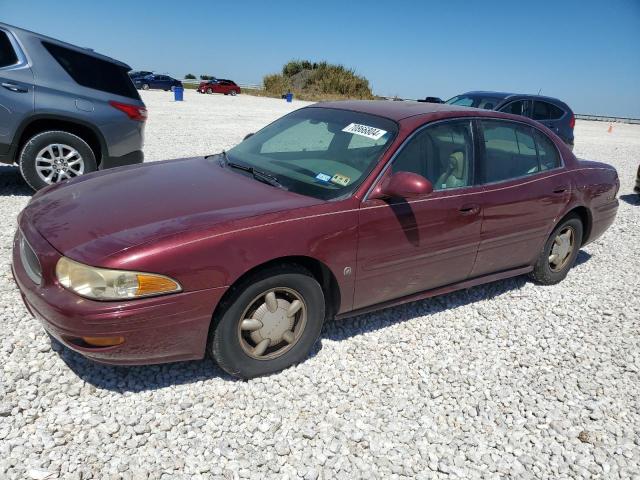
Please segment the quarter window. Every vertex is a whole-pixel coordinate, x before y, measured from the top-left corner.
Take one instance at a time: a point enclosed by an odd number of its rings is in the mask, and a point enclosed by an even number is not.
[[[533,174],[540,171],[532,129],[528,127],[500,121],[482,121],[485,147],[484,178],[485,183],[497,182]]]
[[[16,54],[6,33],[0,30],[0,68],[13,65],[17,63],[18,59]]]
[[[111,62],[48,42],[43,42],[43,45],[53,57],[76,83],[82,86],[106,92],[139,100],[140,98],[127,72],[126,68]]]
[[[564,115],[564,111],[558,107],[550,103],[542,101],[534,101],[534,108],[532,118],[535,120],[556,120],[560,118]]]
[[[560,167],[560,159],[555,145],[544,135],[538,131],[534,131],[534,134],[538,150],[540,167],[542,171]]]
[[[428,127],[416,134],[403,148],[394,161],[392,168],[392,172],[406,171],[419,174],[430,180],[435,190],[465,187],[473,184],[472,166],[473,162],[473,145],[471,125],[470,121],[454,121]]]

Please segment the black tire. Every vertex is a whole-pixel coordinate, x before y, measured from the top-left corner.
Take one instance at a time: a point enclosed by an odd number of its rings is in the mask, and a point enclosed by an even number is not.
[[[208,88],[206,91],[207,94],[212,94],[213,92],[211,88]]]
[[[238,93],[234,90],[231,90],[230,93],[231,96],[236,96],[237,94]]]
[[[579,216],[572,214],[563,219],[555,228],[545,243],[544,247],[534,266],[533,271],[529,274],[531,278],[539,284],[548,285],[557,284],[565,278],[574,264],[580,249],[582,243],[584,227]],[[568,228],[572,229],[574,237],[574,246],[564,266],[555,272],[551,267],[549,259],[554,242],[558,234]]]
[[[94,152],[88,144],[81,138],[71,133],[63,131],[46,131],[35,135],[28,140],[24,145],[21,151],[18,162],[20,167],[21,174],[29,186],[34,190],[38,190],[48,185],[38,174],[36,170],[36,156],[41,150],[49,145],[56,144],[62,144],[67,145],[75,149],[80,155],[84,163],[84,174],[89,173],[97,170],[97,164]]]
[[[283,265],[258,272],[244,281],[234,289],[227,301],[222,304],[212,323],[209,345],[209,351],[222,369],[233,376],[248,379],[280,371],[306,359],[320,335],[325,315],[325,301],[322,288],[309,271],[297,265]],[[248,355],[243,348],[238,333],[240,318],[255,298],[273,288],[289,288],[299,292],[306,304],[306,323],[297,342],[281,355],[272,359],[257,359]]]

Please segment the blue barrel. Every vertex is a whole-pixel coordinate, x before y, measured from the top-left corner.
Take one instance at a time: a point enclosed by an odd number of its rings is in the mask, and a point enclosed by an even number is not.
[[[177,87],[174,87],[174,100],[177,101],[183,101],[183,96],[184,88],[179,86],[175,86]]]
[[[291,103],[293,98],[293,94],[289,92],[285,96],[287,102],[290,103]]]

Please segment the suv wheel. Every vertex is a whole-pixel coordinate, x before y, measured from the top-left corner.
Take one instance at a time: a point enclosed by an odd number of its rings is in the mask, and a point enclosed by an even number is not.
[[[32,189],[38,190],[46,186],[79,176],[97,170],[97,165],[94,153],[89,145],[81,138],[68,132],[60,131],[45,131],[34,136],[26,142],[19,156],[19,164],[22,176]]]

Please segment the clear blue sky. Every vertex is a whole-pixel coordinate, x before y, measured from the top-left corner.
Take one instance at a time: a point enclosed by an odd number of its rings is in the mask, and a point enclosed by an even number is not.
[[[361,2],[341,1],[227,1],[213,0],[187,1],[0,0],[0,20],[83,46],[127,62],[135,69],[149,69],[180,77],[189,73],[230,77],[241,83],[260,83],[263,75],[277,71],[291,58],[305,58],[345,64],[368,78],[376,94],[415,98],[430,95],[448,98],[463,91],[482,89],[546,94],[564,99],[577,113],[640,117],[640,0],[598,0],[468,1],[458,0]]]

